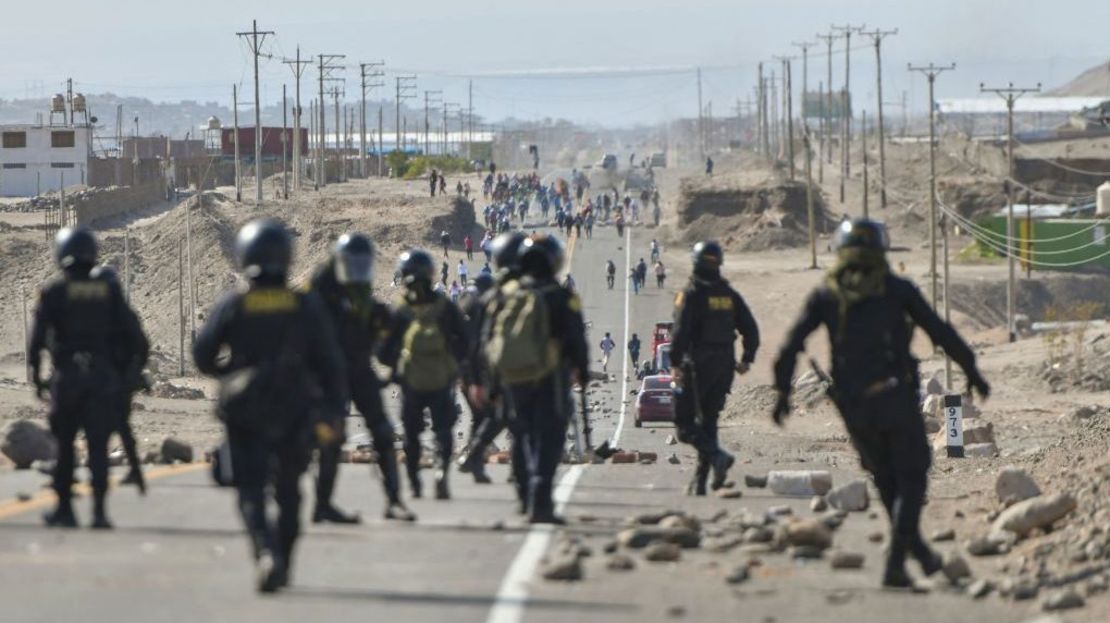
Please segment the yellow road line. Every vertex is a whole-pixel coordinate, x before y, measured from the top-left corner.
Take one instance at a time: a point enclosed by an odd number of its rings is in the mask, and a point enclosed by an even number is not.
[[[0,502],[0,519],[4,519],[35,510],[46,508],[56,503],[56,495],[53,490],[47,490],[34,495],[26,501],[21,501],[17,499]],[[194,472],[209,467],[209,463],[189,463],[156,467],[143,472],[147,483],[163,478],[175,475]],[[91,494],[91,486],[85,483],[74,484],[73,491],[76,496],[85,496]],[[111,482],[109,486],[114,487],[118,485],[118,479]]]

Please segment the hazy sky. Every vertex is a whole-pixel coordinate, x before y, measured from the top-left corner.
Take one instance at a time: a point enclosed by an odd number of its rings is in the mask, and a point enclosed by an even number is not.
[[[884,96],[894,102],[906,91],[915,110],[924,108],[925,78],[906,72],[906,62],[956,62],[959,69],[938,80],[938,97],[976,96],[979,82],[1058,85],[1091,65],[1110,59],[1107,31],[1110,9],[1105,0],[936,0],[916,3],[897,0],[637,1],[618,0],[500,1],[464,0],[382,1],[195,0],[167,3],[156,0],[57,0],[46,5],[26,0],[4,0],[0,99],[59,91],[65,78],[74,77],[78,90],[144,96],[157,100],[229,100],[233,82],[250,90],[251,64],[247,46],[233,34],[258,19],[260,28],[277,31],[263,48],[276,57],[292,55],[299,43],[304,54],[335,53],[347,54],[347,93],[357,95],[357,62],[384,59],[388,69],[418,72],[418,89],[444,89],[446,100],[465,103],[468,76],[474,75],[475,109],[496,119],[511,114],[524,118],[561,117],[614,124],[657,121],[664,116],[695,114],[696,84],[692,71],[658,73],[631,78],[600,76],[572,79],[495,78],[484,74],[498,71],[561,68],[704,66],[703,99],[713,102],[715,116],[731,112],[736,99],[751,95],[757,63],[778,55],[801,53],[790,42],[812,41],[834,23],[900,30],[884,42]],[[874,107],[874,53],[859,36],[853,38],[852,83],[858,109]],[[292,84],[292,73],[277,60],[262,60],[263,99],[280,99],[282,81]],[[810,58],[810,86],[825,78],[826,59]],[[834,86],[844,84],[843,43],[834,58]],[[801,88],[801,61],[794,66],[795,88]]]

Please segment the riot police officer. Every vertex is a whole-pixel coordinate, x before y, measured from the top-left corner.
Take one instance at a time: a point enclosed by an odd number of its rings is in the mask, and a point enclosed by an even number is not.
[[[469,364],[464,371],[464,381],[467,386],[467,399],[472,408],[474,421],[470,443],[458,460],[460,471],[472,473],[477,483],[488,483],[489,478],[485,471],[484,461],[486,449],[508,427],[502,402],[496,399],[500,388],[482,350],[489,327],[489,310],[497,307],[502,289],[520,278],[518,250],[526,237],[521,231],[515,231],[499,235],[492,243],[491,251],[497,270],[493,285],[480,297],[478,307],[472,312],[463,310],[471,320],[473,331]],[[518,482],[526,482],[526,472],[520,472]]]
[[[105,506],[108,487],[107,441],[118,422],[116,407],[121,380],[116,358],[118,340],[134,339],[135,326],[130,324],[130,311],[117,281],[92,274],[98,255],[97,241],[89,230],[80,227],[59,229],[55,242],[55,256],[62,275],[45,286],[40,292],[29,343],[29,366],[37,397],[44,398],[49,391],[49,424],[58,444],[58,456],[53,475],[53,487],[57,496],[57,507],[43,517],[48,526],[76,527],[77,521],[72,506],[72,486],[75,461],[74,442],[79,430],[85,431],[93,492],[93,528],[111,529]],[[48,348],[54,375],[49,381],[43,379],[41,353]],[[128,350],[139,350],[137,345],[127,344]]]
[[[555,472],[562,457],[568,423],[575,409],[570,390],[573,384],[589,382],[589,360],[580,300],[576,294],[559,285],[556,279],[565,261],[563,244],[554,236],[538,235],[524,240],[519,251],[521,279],[502,288],[500,305],[489,321],[491,328],[485,348],[486,355],[502,386],[513,437],[512,459],[518,494],[523,502],[521,510],[528,513],[530,523],[563,524],[564,520],[556,514],[552,495]]]
[[[720,446],[718,439],[718,418],[732,386],[734,372],[745,374],[753,363],[760,341],[758,327],[744,299],[720,274],[724,251],[715,241],[698,242],[693,249],[693,273],[687,286],[676,298],[671,356],[676,365],[673,370],[676,387],[675,424],[679,439],[693,446],[698,451],[698,463],[687,493],[704,496],[711,467],[713,472],[712,488],[717,489],[725,484],[727,473],[735,459]],[[734,344],[738,333],[742,337],[743,353],[737,364]]]
[[[235,258],[249,285],[225,295],[212,309],[193,346],[193,356],[199,372],[220,379],[219,415],[225,424],[240,512],[250,537],[257,568],[257,589],[263,592],[274,592],[288,583],[294,545],[300,530],[300,499],[299,480],[307,466],[312,430],[312,412],[316,407],[332,414],[344,413],[349,388],[342,356],[330,318],[317,296],[295,291],[286,284],[292,252],[291,236],[281,223],[266,218],[250,222],[239,231],[235,244]],[[276,527],[267,518],[267,490],[271,490],[280,511]]]
[[[402,388],[402,418],[406,467],[415,498],[422,497],[422,484],[419,473],[422,451],[420,436],[425,428],[424,410],[429,411],[437,446],[435,485],[436,499],[449,499],[448,470],[453,449],[453,428],[457,419],[454,390],[468,353],[468,337],[464,318],[458,308],[440,292],[434,291],[435,262],[426,251],[415,249],[401,254],[399,265],[406,291],[396,305],[393,325],[381,352],[380,361],[393,369],[393,376]]]
[[[309,289],[320,298],[334,323],[346,364],[350,396],[363,418],[372,440],[388,503],[384,515],[386,519],[415,520],[415,516],[401,501],[399,476],[394,441],[394,429],[385,412],[381,398],[382,382],[371,366],[371,358],[376,346],[388,331],[392,315],[387,305],[377,300],[372,293],[372,273],[374,261],[374,245],[369,237],[361,233],[350,233],[339,237],[331,258],[316,270],[310,281]],[[315,509],[313,515],[313,522],[358,523],[360,517],[341,512],[331,501],[337,475],[345,424],[341,416],[338,421],[322,423],[334,430],[334,439],[320,447]]]
[[[892,522],[892,534],[883,579],[884,586],[907,587],[912,581],[904,566],[907,552],[917,559],[927,575],[941,569],[940,557],[923,541],[918,524],[926,491],[930,454],[917,399],[919,382],[918,363],[909,349],[916,324],[964,370],[970,386],[985,398],[991,389],[977,369],[973,352],[950,325],[937,316],[912,283],[891,273],[886,257],[887,235],[881,224],[865,219],[845,222],[836,234],[837,262],[821,285],[809,297],[801,314],[789,333],[775,364],[775,384],[780,394],[772,416],[780,425],[790,409],[789,395],[797,354],[803,351],[806,337],[823,324],[827,328],[831,344],[833,397],[864,466],[871,473]]]
[[[476,400],[477,395],[472,389],[482,376],[481,371],[475,369],[480,365],[477,350],[481,329],[485,319],[484,306],[485,295],[493,288],[495,281],[491,274],[480,273],[460,300],[460,308],[466,320],[468,336],[468,364],[462,375],[464,395],[471,414],[470,435],[468,445],[473,447],[480,442],[479,432],[485,423],[495,418],[494,410],[488,402]],[[491,480],[485,470],[485,445],[473,453],[469,447],[462,452],[458,460],[460,471],[471,474],[477,484],[489,484]]]
[[[131,413],[132,397],[135,392],[149,388],[149,382],[143,372],[149,357],[150,345],[136,313],[129,306],[121,310],[126,318],[125,334],[113,342],[113,355],[120,377],[120,383],[117,387],[117,420],[114,431],[118,433],[130,469],[120,484],[134,484],[145,496],[146,486],[138,454],[136,441],[129,420]],[[103,279],[118,283],[118,276],[113,268],[107,265],[101,265],[94,268],[90,275],[95,279]]]

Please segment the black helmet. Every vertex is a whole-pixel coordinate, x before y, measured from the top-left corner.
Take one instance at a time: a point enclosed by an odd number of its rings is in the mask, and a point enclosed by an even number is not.
[[[565,250],[562,242],[556,237],[546,234],[541,234],[534,237],[525,239],[522,243],[518,253],[521,271],[535,277],[554,276],[562,269],[565,259]]]
[[[75,266],[86,266],[90,268],[96,264],[98,253],[98,245],[95,237],[89,229],[80,226],[75,228],[62,228],[57,232],[55,240],[55,253],[57,264],[63,269]]]
[[[402,253],[399,259],[399,268],[404,285],[410,285],[419,281],[426,282],[429,286],[434,279],[436,268],[432,256],[427,252],[421,249],[413,249]]]
[[[522,232],[517,231],[502,233],[494,239],[491,244],[491,251],[496,267],[500,270],[515,270],[519,268],[519,250],[526,237]]]
[[[280,222],[272,219],[257,219],[248,223],[238,231],[235,246],[235,255],[241,271],[250,279],[264,277],[284,279],[288,272],[292,254],[292,242],[290,234]]]
[[[342,234],[335,245],[334,254],[335,275],[338,282],[343,285],[356,284],[370,284],[372,280],[372,272],[374,257],[374,246],[370,238],[362,232]]]
[[[845,221],[838,227],[834,240],[834,246],[836,250],[851,248],[869,249],[884,252],[889,249],[889,238],[885,228],[881,223],[863,218]]]
[[[695,273],[704,273],[714,274],[718,273],[720,268],[723,263],[723,250],[717,242],[713,241],[703,241],[695,244],[693,248],[692,255],[693,268]]]
[[[483,294],[493,287],[494,283],[494,280],[491,274],[483,272],[474,278],[473,283],[478,293]]]

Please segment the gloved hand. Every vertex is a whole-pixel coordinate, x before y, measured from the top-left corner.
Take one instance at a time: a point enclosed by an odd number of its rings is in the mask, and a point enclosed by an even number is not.
[[[750,369],[750,363],[742,361],[736,364],[735,369],[738,375],[742,375],[746,374]]]
[[[984,378],[976,371],[968,376],[968,394],[973,389],[983,401],[989,398],[991,390],[990,386]]]
[[[787,415],[789,414],[791,407],[788,394],[780,391],[776,403],[772,412],[772,418],[775,424],[781,427]]]

